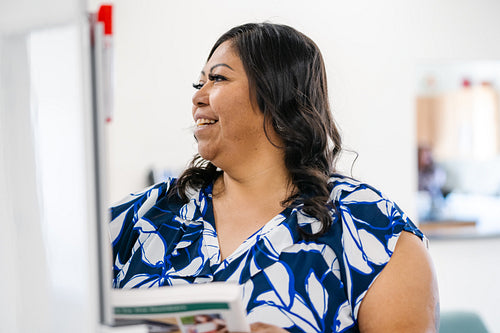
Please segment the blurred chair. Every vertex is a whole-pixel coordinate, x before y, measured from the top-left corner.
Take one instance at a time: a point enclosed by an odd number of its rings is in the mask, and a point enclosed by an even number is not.
[[[441,311],[439,333],[487,333],[489,332],[484,323],[479,315],[473,312],[469,311]]]

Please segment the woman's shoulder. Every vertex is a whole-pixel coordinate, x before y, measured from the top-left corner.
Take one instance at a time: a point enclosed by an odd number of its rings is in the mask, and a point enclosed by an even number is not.
[[[369,184],[344,175],[336,174],[332,174],[328,182],[330,191],[329,203],[335,207],[349,206],[351,209],[357,206],[374,207],[387,209],[389,206],[403,213],[396,204],[381,191]]]
[[[174,178],[170,178],[166,180],[158,183],[157,183],[137,192],[131,193],[125,196],[125,197],[111,205],[111,219],[113,219],[117,216],[121,214],[125,211],[133,207],[137,209],[141,208],[143,211],[147,210],[156,204],[160,200],[166,197],[171,189],[175,185],[176,179]]]
[[[341,175],[333,175],[328,182],[331,187],[330,198],[333,219],[332,230],[336,231],[325,237],[331,246],[337,249],[337,254],[341,258],[340,263],[341,270],[346,272],[346,283],[351,286],[348,291],[354,317],[357,318],[359,307],[368,289],[378,275],[387,264],[394,253],[396,245],[401,235],[406,231],[419,237],[425,244],[426,240],[420,230],[413,224],[411,220],[397,205],[378,189],[366,183]],[[338,243],[342,244],[339,250]]]
[[[369,184],[347,176],[339,174],[332,174],[329,179],[328,182],[330,190],[330,200],[335,201],[340,201],[345,202],[347,197],[350,202],[358,200],[362,202],[369,199],[373,199],[377,198],[383,200],[388,200],[388,198],[379,190]]]
[[[358,234],[368,232],[381,238],[385,238],[390,236],[389,234],[397,235],[404,230],[415,234],[421,238],[424,238],[422,234],[413,223],[409,217],[396,203],[386,196],[383,192],[372,186],[364,182],[343,175],[335,174],[329,178],[330,193],[329,204],[332,210],[333,216],[337,218],[350,229],[356,229]]]

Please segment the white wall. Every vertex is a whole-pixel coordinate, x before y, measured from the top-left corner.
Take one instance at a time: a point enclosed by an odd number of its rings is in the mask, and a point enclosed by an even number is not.
[[[279,1],[257,0],[251,2],[231,1],[207,1],[121,0],[115,2],[116,108],[114,119],[109,126],[110,180],[112,201],[118,200],[129,192],[138,190],[145,186],[146,171],[151,166],[181,169],[196,151],[191,132],[191,83],[196,80],[209,49],[218,36],[234,25],[252,21],[269,21],[289,24],[309,35],[321,48],[326,61],[334,115],[341,127],[346,147],[360,153],[354,169],[354,176],[375,185],[396,201],[411,216],[415,216],[415,199],[416,177],[414,112],[415,70],[417,64],[436,61],[500,59],[500,2],[494,0],[460,1],[447,0],[399,1],[395,0],[354,2],[338,1]],[[466,298],[454,297],[466,289],[474,292],[490,326],[500,332],[500,321],[490,310],[498,306],[498,298],[491,297],[492,290],[482,283],[471,285],[466,276],[446,264],[460,261],[460,266],[478,276],[499,276],[498,258],[492,253],[500,253],[499,240],[488,241],[489,252],[482,252],[483,241],[461,243],[438,242],[433,246],[443,297],[443,308],[473,305]],[[467,249],[458,257],[458,249]]]
[[[438,279],[441,304],[442,311],[458,310],[475,311],[481,316],[492,333],[500,333],[500,319],[499,315],[500,299],[500,270],[499,266],[500,260],[500,242],[498,238],[486,239],[455,240],[431,240],[430,245],[430,252],[436,268]]]

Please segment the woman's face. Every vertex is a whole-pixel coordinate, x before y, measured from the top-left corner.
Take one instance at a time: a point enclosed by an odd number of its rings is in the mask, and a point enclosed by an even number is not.
[[[195,87],[199,90],[192,96],[193,107],[192,111],[195,124],[194,134],[198,142],[198,152],[205,159],[210,161],[215,165],[226,171],[224,167],[231,167],[231,163],[245,162],[245,159],[254,157],[265,145],[270,144],[265,135],[263,128],[264,117],[257,105],[256,99],[251,97],[248,79],[241,60],[229,41],[221,44],[215,51],[202,70],[199,82]]]

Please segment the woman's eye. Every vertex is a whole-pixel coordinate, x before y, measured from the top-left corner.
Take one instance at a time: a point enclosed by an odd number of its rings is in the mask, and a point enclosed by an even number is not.
[[[192,84],[193,88],[198,89],[196,90],[200,90],[203,86],[204,84],[200,82],[201,83],[194,83]]]
[[[228,80],[224,77],[224,76],[216,74],[209,74],[208,77],[209,80],[215,82],[219,82]]]

